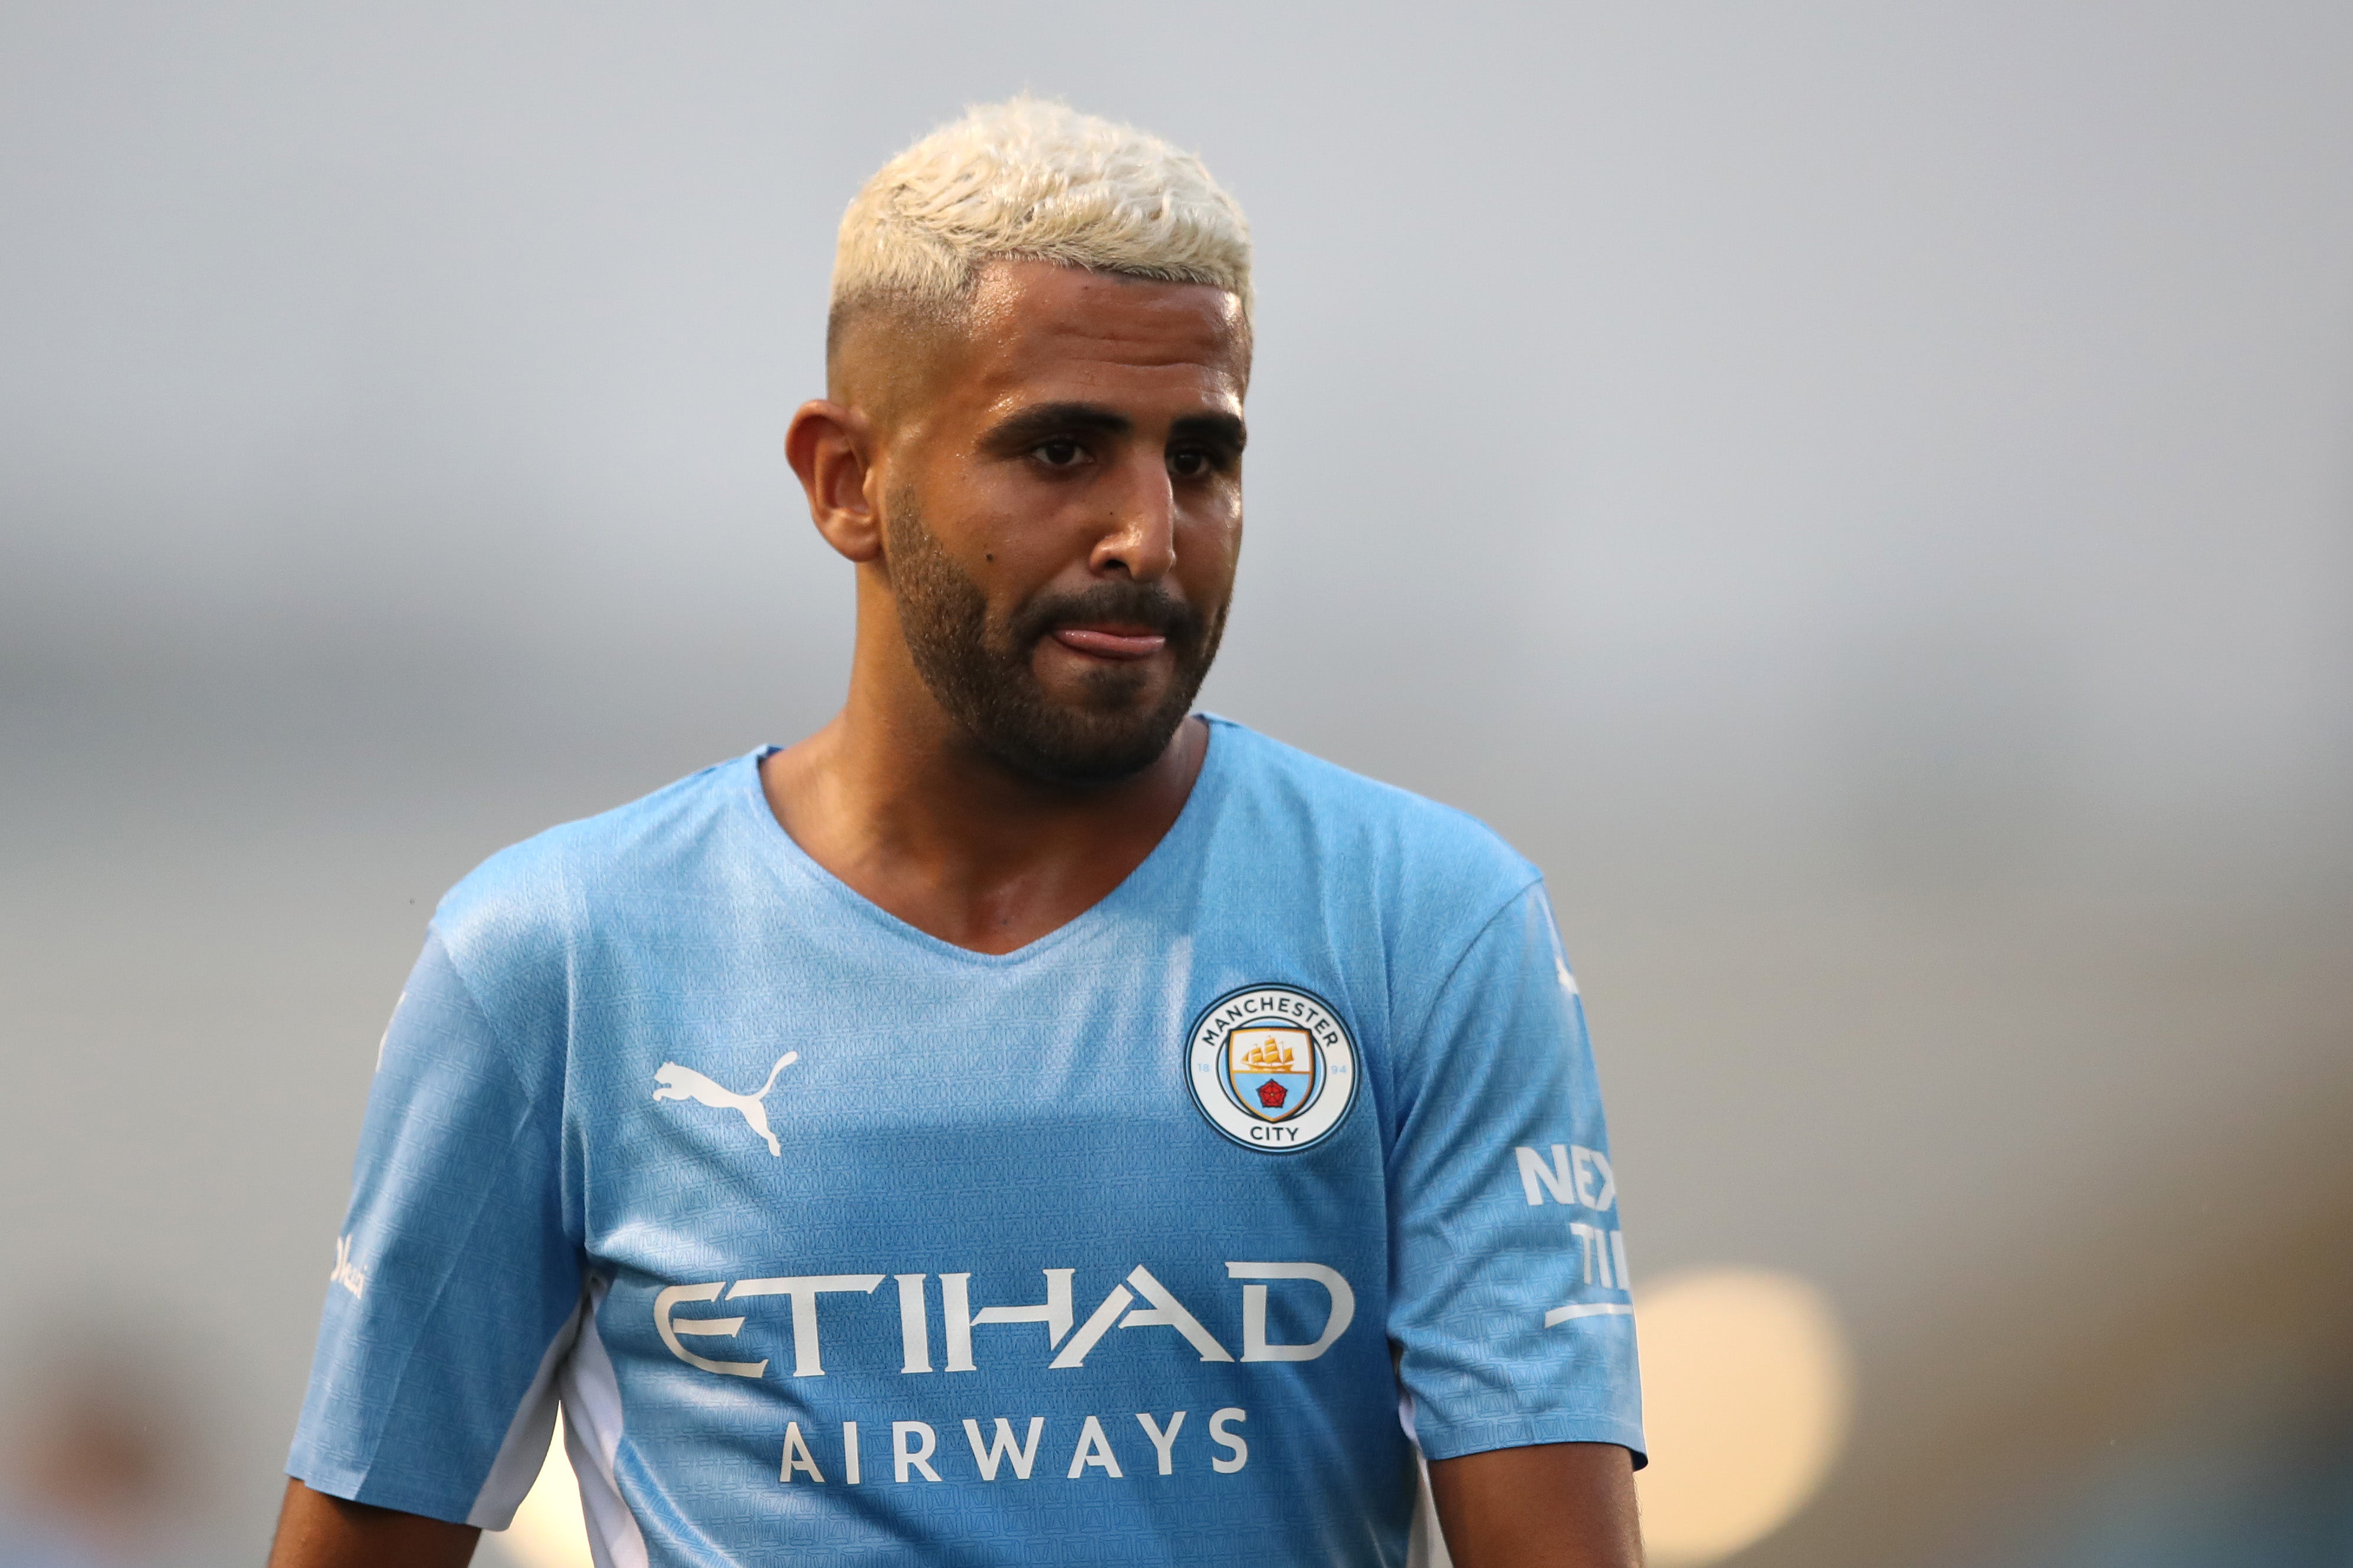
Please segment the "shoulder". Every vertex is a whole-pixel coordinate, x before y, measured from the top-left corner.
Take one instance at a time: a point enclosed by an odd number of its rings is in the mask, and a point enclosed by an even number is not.
[[[1468,814],[1339,766],[1227,720],[1213,719],[1214,744],[1228,747],[1226,815],[1261,844],[1287,843],[1312,859],[1318,876],[1383,910],[1390,919],[1426,929],[1479,927],[1542,879],[1540,871],[1489,826]]]
[[[693,877],[711,852],[720,826],[744,788],[756,789],[755,754],[708,767],[631,803],[590,817],[559,825],[491,855],[448,892],[436,910],[431,928],[463,976],[478,989],[494,988],[526,973],[564,967],[612,910],[660,895]]]

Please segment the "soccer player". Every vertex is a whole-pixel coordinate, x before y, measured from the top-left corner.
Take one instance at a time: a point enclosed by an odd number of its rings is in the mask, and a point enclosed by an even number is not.
[[[1460,1568],[1636,1563],[1631,1478],[1642,1444],[1624,1245],[1584,1019],[1536,870],[1474,821],[1191,709],[1224,629],[1239,552],[1252,300],[1245,220],[1199,163],[1149,135],[1028,100],[975,111],[887,163],[847,210],[833,281],[826,397],[798,410],[785,443],[821,536],[854,567],[858,619],[850,688],[840,715],[794,747],[757,751],[494,856],[441,902],[381,1050],[273,1563],[454,1565],[510,1517],[540,1467],[559,1400],[599,1564],[1403,1563],[1420,1456]]]

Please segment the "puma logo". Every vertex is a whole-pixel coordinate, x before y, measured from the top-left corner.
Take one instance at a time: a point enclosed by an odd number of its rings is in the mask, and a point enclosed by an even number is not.
[[[742,1115],[752,1131],[765,1142],[773,1156],[781,1157],[781,1144],[767,1122],[764,1102],[783,1068],[797,1060],[797,1051],[789,1051],[778,1059],[757,1093],[745,1095],[731,1091],[699,1071],[670,1061],[660,1066],[655,1075],[658,1086],[652,1096],[653,1100],[691,1100],[716,1109],[733,1109]]]

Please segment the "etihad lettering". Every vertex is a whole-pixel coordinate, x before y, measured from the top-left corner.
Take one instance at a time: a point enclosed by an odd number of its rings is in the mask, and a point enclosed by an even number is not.
[[[1070,1331],[1072,1320],[1072,1268],[1046,1268],[1047,1300],[1035,1306],[986,1308],[975,1313],[969,1306],[969,1272],[941,1275],[948,1372],[975,1372],[971,1330],[976,1325],[1035,1322],[1047,1326],[1049,1349],[1058,1345]],[[906,1277],[902,1277],[902,1336],[906,1326],[903,1300]]]
[[[822,1294],[839,1292],[871,1293],[882,1282],[882,1274],[790,1277],[739,1280],[729,1289],[727,1299],[783,1294],[790,1300],[796,1363],[793,1376],[801,1377],[823,1376],[816,1298]]]
[[[723,1281],[671,1286],[657,1294],[653,1310],[656,1331],[665,1344],[677,1358],[702,1370],[721,1374],[757,1378],[764,1373],[768,1362],[728,1362],[707,1358],[685,1349],[681,1336],[733,1337],[746,1321],[743,1316],[717,1319],[676,1319],[673,1310],[681,1304],[717,1300],[727,1282]]]
[[[1209,1325],[1146,1268],[1137,1264],[1074,1328],[1074,1268],[1044,1268],[1044,1300],[973,1307],[973,1276],[968,1270],[940,1274],[937,1287],[944,1373],[980,1371],[974,1330],[986,1327],[1036,1324],[1044,1330],[1047,1370],[1079,1370],[1113,1331],[1163,1330],[1200,1363],[1235,1363],[1238,1356]],[[654,1329],[676,1358],[703,1372],[754,1379],[765,1376],[771,1359],[723,1359],[702,1352],[743,1335],[748,1316],[679,1315],[696,1304],[781,1295],[788,1300],[793,1378],[826,1376],[818,1299],[832,1295],[873,1296],[887,1277],[895,1280],[901,1374],[934,1373],[931,1275],[921,1273],[795,1276],[672,1285],[655,1295]],[[1240,1285],[1240,1363],[1310,1362],[1322,1358],[1350,1328],[1356,1310],[1354,1289],[1338,1270],[1310,1261],[1234,1261],[1224,1264],[1228,1278]],[[1285,1332],[1304,1338],[1275,1340],[1270,1329],[1271,1297],[1282,1300]],[[990,1338],[986,1359],[1001,1365],[1019,1340]],[[826,1312],[876,1310],[834,1305]]]
[[[1235,1359],[1155,1277],[1140,1265],[1130,1273],[1125,1285],[1115,1286],[1070,1343],[1050,1364],[1054,1371],[1077,1368],[1115,1321],[1123,1329],[1161,1325],[1175,1330],[1198,1352],[1200,1362],[1231,1362]],[[1148,1305],[1128,1310],[1140,1294]]]
[[[894,1276],[898,1288],[903,1354],[902,1373],[929,1373],[932,1369],[930,1359],[927,1295],[923,1286],[927,1275],[904,1273]]]
[[[991,1431],[984,1432],[980,1418],[965,1416],[960,1423],[973,1460],[968,1473],[931,1423],[920,1420],[892,1420],[892,1476],[895,1485],[918,1485],[976,1480],[987,1484],[1044,1479],[1037,1465],[1042,1452],[1060,1454],[1064,1441],[1071,1445],[1061,1480],[1129,1479],[1131,1464],[1142,1464],[1132,1444],[1124,1461],[1111,1434],[1127,1428],[1111,1416],[1083,1415],[1074,1434],[1065,1423],[1050,1441],[1048,1417],[1029,1415],[1017,1436],[1016,1419],[995,1415]],[[1249,1420],[1243,1408],[1230,1405],[1213,1412],[1206,1423],[1206,1438],[1187,1439],[1188,1411],[1179,1409],[1159,1417],[1149,1412],[1132,1413],[1150,1449],[1150,1464],[1134,1473],[1170,1477],[1206,1462],[1214,1474],[1235,1475],[1249,1464],[1250,1447],[1238,1429]],[[777,1479],[786,1485],[828,1485],[828,1464],[797,1418],[786,1423]],[[857,1421],[843,1421],[839,1444],[842,1481],[852,1486],[861,1483]]]
[[[1351,1287],[1338,1272],[1324,1265],[1305,1262],[1226,1263],[1229,1278],[1239,1280],[1306,1279],[1321,1285],[1329,1297],[1329,1311],[1322,1332],[1308,1343],[1271,1343],[1267,1337],[1268,1286],[1261,1282],[1243,1285],[1244,1362],[1304,1362],[1320,1358],[1354,1321],[1355,1299]]]

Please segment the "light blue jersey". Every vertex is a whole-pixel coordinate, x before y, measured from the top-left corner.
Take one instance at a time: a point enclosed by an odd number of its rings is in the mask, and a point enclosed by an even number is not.
[[[501,1528],[538,1471],[559,1396],[601,1563],[1402,1563],[1415,1489],[1412,1436],[1430,1458],[1559,1440],[1642,1446],[1625,1250],[1584,1017],[1535,869],[1470,818],[1214,720],[1206,764],[1165,841],[1100,905],[1015,953],[978,955],[917,931],[848,889],[779,829],[750,755],[495,856],[444,900],[384,1045],[290,1471],[323,1493]]]

